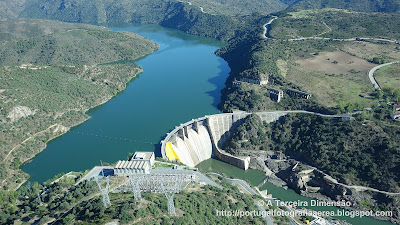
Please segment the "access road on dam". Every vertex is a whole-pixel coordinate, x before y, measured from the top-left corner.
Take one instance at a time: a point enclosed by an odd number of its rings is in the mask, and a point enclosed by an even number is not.
[[[161,154],[164,159],[172,159],[167,156],[166,149],[182,149],[180,153],[175,151],[175,156],[173,157],[181,161],[192,168],[202,161],[209,159],[215,150],[221,151],[221,145],[229,136],[231,131],[242,123],[244,118],[251,114],[247,112],[236,112],[232,113],[226,113],[211,115],[191,120],[174,128],[171,132],[167,133],[166,137],[161,142]],[[281,117],[291,113],[298,113],[311,114],[324,117],[333,118],[342,118],[350,115],[330,115],[307,111],[301,110],[291,110],[287,111],[255,112],[260,116],[262,120],[270,123],[276,121]]]
[[[214,156],[224,162],[246,170],[250,162],[250,157],[242,157],[234,156],[226,152],[222,149],[222,145],[232,132],[236,130],[239,125],[243,123],[245,118],[253,113],[246,112],[237,112],[233,113],[226,113],[211,115],[192,120],[175,128],[172,132],[170,132],[162,142],[161,151],[164,159],[171,159],[171,150],[175,158],[190,167],[195,167],[197,164]],[[349,119],[353,115],[361,112],[354,112],[349,114],[335,115],[331,115],[301,110],[289,110],[287,111],[259,112],[255,112],[264,122],[271,123],[278,120],[282,117],[288,114],[295,113],[309,114],[329,118],[344,118]],[[326,179],[332,183],[336,184],[359,191],[371,191],[389,195],[399,195],[400,193],[393,193],[362,186],[351,186],[340,183],[316,168],[312,167],[324,174]],[[252,189],[247,187],[238,181],[248,193],[253,194]],[[168,156],[168,151],[170,151]]]

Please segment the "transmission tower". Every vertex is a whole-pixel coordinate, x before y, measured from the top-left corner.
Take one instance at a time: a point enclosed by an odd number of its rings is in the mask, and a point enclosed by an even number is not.
[[[111,206],[111,204],[108,193],[109,193],[109,179],[108,177],[104,179],[106,182],[104,189],[101,184],[101,180],[98,175],[97,177],[96,175],[95,180],[96,182],[101,192],[102,192],[103,200],[104,207],[107,208],[109,206]]]
[[[169,214],[175,214],[174,200],[174,195],[185,189],[189,184],[195,180],[195,176],[190,174],[172,173],[152,173],[150,174],[137,174],[129,176],[131,187],[132,192],[134,193],[135,199],[140,199],[141,195],[140,196],[141,191],[150,191],[156,193],[164,193],[167,199],[168,206],[168,210]]]
[[[37,196],[38,194],[38,200],[41,207],[43,205],[43,203],[40,196],[40,192],[38,192]]]
[[[141,176],[134,176],[130,175],[129,178],[131,184],[132,190],[132,191],[134,194],[134,199],[136,200],[140,200],[141,198],[141,192],[139,184],[140,185]]]
[[[173,200],[175,193],[169,193],[165,192],[165,197],[166,195],[167,201],[168,213],[171,215],[175,214],[175,211],[174,200]]]

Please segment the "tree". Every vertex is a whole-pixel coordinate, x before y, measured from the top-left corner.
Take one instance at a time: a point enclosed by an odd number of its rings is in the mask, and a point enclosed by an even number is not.
[[[380,91],[378,91],[375,96],[377,100],[381,100],[383,96],[383,93]]]
[[[393,100],[399,102],[400,100],[400,88],[396,90],[393,92]]]
[[[62,220],[63,224],[69,224],[73,221],[74,217],[74,215],[70,214],[68,215]]]
[[[346,112],[350,112],[354,109],[354,105],[350,102],[348,102],[345,107]]]
[[[390,86],[387,86],[383,88],[383,93],[384,91],[385,95],[389,95],[389,96],[393,95],[394,89],[394,88]]]

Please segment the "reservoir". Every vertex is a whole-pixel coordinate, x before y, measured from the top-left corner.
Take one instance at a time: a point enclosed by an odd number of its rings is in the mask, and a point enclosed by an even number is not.
[[[143,68],[143,72],[127,84],[127,88],[108,102],[89,111],[90,119],[64,135],[48,143],[48,147],[29,163],[23,166],[23,170],[31,176],[31,181],[43,182],[57,174],[90,169],[94,166],[100,165],[100,161],[112,163],[122,159],[126,159],[129,154],[138,151],[156,151],[156,156],[160,156],[160,142],[171,129],[180,124],[205,115],[220,113],[216,106],[220,99],[220,92],[228,75],[230,70],[226,62],[212,53],[224,44],[211,39],[191,36],[176,30],[168,29],[153,25],[144,25],[113,27],[116,31],[121,30],[133,32],[146,37],[159,44],[161,49],[135,62]],[[253,185],[259,185],[265,178],[264,173],[256,170],[249,170],[245,171],[214,159],[210,159],[199,164],[199,169],[204,172],[212,171],[248,181]],[[267,182],[260,189],[268,189],[268,193],[285,201],[310,200],[297,194],[293,191],[277,187]],[[347,217],[342,218],[355,225],[390,225],[390,223],[364,217],[352,219]]]
[[[205,115],[219,113],[216,105],[220,100],[220,92],[228,75],[230,69],[225,61],[212,53],[224,44],[213,39],[191,36],[176,30],[166,29],[159,26],[149,25],[141,25],[137,26],[115,27],[111,29],[130,31],[149,38],[160,45],[160,49],[152,54],[135,62],[143,68],[143,72],[129,83],[126,89],[106,103],[89,111],[90,119],[64,135],[48,143],[48,147],[22,168],[31,176],[31,182],[35,181],[42,182],[62,172],[89,170],[96,165],[100,165],[100,161],[111,163],[127,158],[128,154],[138,151],[156,151],[156,156],[160,156],[160,147],[159,143],[165,135],[177,125]]]

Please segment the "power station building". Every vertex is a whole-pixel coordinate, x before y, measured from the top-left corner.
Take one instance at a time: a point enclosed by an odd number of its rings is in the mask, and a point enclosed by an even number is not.
[[[149,174],[151,169],[154,164],[155,160],[155,157],[154,152],[136,152],[130,160],[119,160],[117,163],[114,168],[114,174],[118,176],[128,176],[136,174]]]

